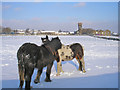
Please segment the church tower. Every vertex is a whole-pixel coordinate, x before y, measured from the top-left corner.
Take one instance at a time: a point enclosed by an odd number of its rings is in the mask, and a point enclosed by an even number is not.
[[[78,34],[81,35],[82,35],[82,23],[78,23]]]

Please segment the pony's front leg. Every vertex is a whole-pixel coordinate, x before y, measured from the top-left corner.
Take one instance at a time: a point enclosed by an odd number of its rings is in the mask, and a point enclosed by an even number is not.
[[[51,70],[53,63],[52,61],[52,63],[47,65],[46,77],[45,81],[47,82],[51,82],[50,78]]]
[[[56,76],[59,76],[61,71],[61,58],[59,62],[57,62],[57,72]]]
[[[60,65],[60,72],[64,73],[64,71],[62,69],[62,62]]]
[[[42,68],[38,70],[37,75],[34,81],[35,84],[40,83],[40,78],[43,68]]]

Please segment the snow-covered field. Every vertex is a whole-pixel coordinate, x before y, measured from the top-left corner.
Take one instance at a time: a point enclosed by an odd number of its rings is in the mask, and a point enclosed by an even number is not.
[[[97,37],[101,37],[112,38],[119,38],[120,40],[120,37],[116,36],[100,36],[94,35]]]
[[[88,36],[59,36],[61,40],[62,43],[65,44],[79,43],[84,46],[84,51],[85,55],[84,57],[86,69],[87,72],[85,73],[78,71],[78,64],[75,58],[72,61],[62,62],[63,66],[64,73],[60,73],[62,74],[60,76],[56,76],[57,63],[55,61],[53,66],[51,76],[52,82],[44,82],[46,69],[45,67],[44,69],[40,79],[42,81],[38,84],[34,84],[34,80],[37,72],[37,69],[35,70],[33,75],[31,84],[33,87],[34,88],[118,88],[118,41],[107,40]],[[38,45],[42,45],[41,38],[46,36],[2,36],[2,43],[0,41],[0,45],[2,44],[2,50],[0,50],[0,54],[2,54],[2,58],[0,61],[2,61],[2,65],[1,63],[0,65],[2,68],[2,88],[18,88],[19,84],[18,70],[17,63],[17,59],[16,54],[18,49],[23,43],[28,42],[35,43]],[[56,36],[49,36],[51,38]]]

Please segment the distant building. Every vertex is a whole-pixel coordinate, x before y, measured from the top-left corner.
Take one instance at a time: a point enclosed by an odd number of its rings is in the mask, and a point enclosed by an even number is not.
[[[82,23],[78,23],[78,29],[76,33],[77,34],[82,35]]]
[[[25,30],[21,29],[17,29],[17,33],[22,35],[25,34]]]
[[[40,31],[40,34],[44,34],[51,35],[55,35],[55,31],[48,31],[42,30],[44,31]]]
[[[111,36],[111,31],[110,30],[106,30],[105,33],[106,36]]]
[[[93,35],[97,35],[106,36],[111,36],[111,31],[109,30],[104,31],[102,30],[94,30],[93,33]]]
[[[117,33],[112,32],[112,34],[110,35],[115,36],[119,36],[119,34]]]
[[[82,34],[85,35],[93,35],[94,31],[92,28],[83,28],[82,30]]]
[[[55,34],[62,35],[69,35],[71,33],[69,32],[61,31],[63,32],[59,32]]]
[[[104,31],[103,30],[99,30],[98,34],[99,32],[99,35],[105,35],[103,33]]]
[[[75,33],[74,32],[70,32],[70,35],[74,35]]]
[[[93,30],[93,35],[94,35],[98,34],[98,30]]]

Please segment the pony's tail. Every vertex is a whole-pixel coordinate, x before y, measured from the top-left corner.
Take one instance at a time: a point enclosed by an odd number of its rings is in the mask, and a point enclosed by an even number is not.
[[[22,56],[21,60],[19,60],[18,64],[19,76],[20,83],[19,87],[22,88],[24,83],[24,69],[23,56]]]

